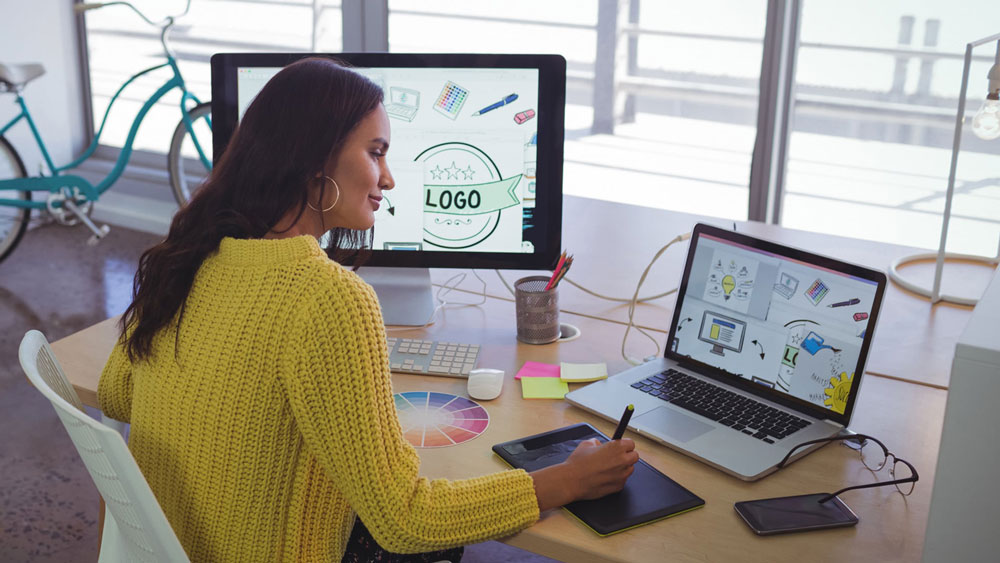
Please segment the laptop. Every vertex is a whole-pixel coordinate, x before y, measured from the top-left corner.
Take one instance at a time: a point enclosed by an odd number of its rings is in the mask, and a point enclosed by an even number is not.
[[[390,87],[390,101],[385,106],[386,113],[391,117],[403,120],[408,122],[412,122],[419,107],[419,101],[420,95],[419,91],[411,89],[398,87]]]
[[[568,393],[565,398],[575,405],[610,420],[618,420],[627,404],[636,406],[628,428],[743,480],[752,481],[767,476],[796,444],[837,434],[848,426],[856,401],[886,286],[886,276],[881,272],[700,223],[694,228],[663,357]],[[798,450],[794,461],[821,444]]]
[[[774,285],[774,291],[786,299],[790,299],[797,289],[798,283],[798,279],[787,273],[781,273],[779,283]]]

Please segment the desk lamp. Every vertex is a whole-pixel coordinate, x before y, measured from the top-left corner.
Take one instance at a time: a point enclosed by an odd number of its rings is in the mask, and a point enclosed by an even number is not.
[[[972,51],[975,47],[992,42],[997,42],[997,49],[995,61],[987,75],[988,81],[988,91],[984,103],[972,121],[972,132],[983,140],[992,140],[1000,137],[1000,33],[967,44],[965,54],[961,89],[959,99],[950,169],[939,249],[937,253],[924,253],[901,257],[892,264],[889,271],[890,278],[897,284],[910,291],[930,298],[931,302],[946,301],[957,304],[975,306],[979,299],[940,294],[940,289],[943,266],[946,259],[979,262],[995,267],[1000,261],[1000,247],[996,257],[951,253],[945,252],[952,201],[956,178],[957,164],[965,112],[965,105]],[[932,289],[919,286],[902,278],[898,271],[900,266],[913,262],[932,259],[937,259],[934,280]]]

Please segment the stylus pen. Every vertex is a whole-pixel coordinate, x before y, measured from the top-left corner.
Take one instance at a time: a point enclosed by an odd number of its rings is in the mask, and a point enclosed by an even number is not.
[[[516,100],[519,96],[515,93],[512,93],[503,99],[480,110],[472,114],[472,116],[477,116],[483,114],[492,110],[503,106]]]
[[[623,436],[634,410],[634,404],[629,404],[626,408],[617,427],[613,436],[612,440],[620,440]]]
[[[855,305],[861,302],[859,298],[853,298],[848,300],[835,303],[828,305],[829,308]]]

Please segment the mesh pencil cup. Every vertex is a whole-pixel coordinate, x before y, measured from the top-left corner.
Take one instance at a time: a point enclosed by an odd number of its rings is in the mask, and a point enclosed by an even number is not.
[[[529,276],[517,280],[514,285],[515,297],[517,339],[528,344],[545,344],[557,341],[560,335],[558,299],[558,294],[555,288],[546,291],[545,287],[550,279],[545,276]]]

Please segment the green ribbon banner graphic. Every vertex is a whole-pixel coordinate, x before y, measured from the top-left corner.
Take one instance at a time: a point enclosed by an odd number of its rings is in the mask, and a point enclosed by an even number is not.
[[[489,213],[516,205],[520,202],[514,192],[523,175],[519,175],[497,181],[479,184],[457,185],[442,185],[424,184],[425,191],[424,212],[460,215],[475,215]]]

